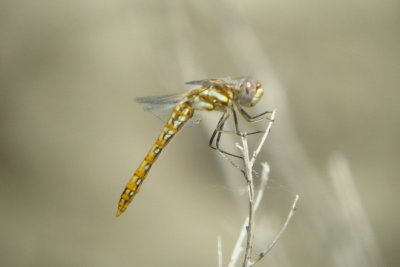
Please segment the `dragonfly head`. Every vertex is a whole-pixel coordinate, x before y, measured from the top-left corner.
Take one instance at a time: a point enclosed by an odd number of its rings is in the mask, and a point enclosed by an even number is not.
[[[261,83],[249,78],[245,78],[240,81],[239,86],[239,92],[238,101],[241,106],[248,107],[252,107],[257,104],[263,95],[264,94]]]

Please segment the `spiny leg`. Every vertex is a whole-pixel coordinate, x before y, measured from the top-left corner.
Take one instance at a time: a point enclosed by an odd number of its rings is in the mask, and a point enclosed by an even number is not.
[[[229,117],[229,115],[226,111],[221,117],[214,131],[213,132],[209,141],[209,146],[214,149],[218,149],[217,148],[213,146],[213,142],[215,137],[217,133],[221,131],[221,123],[223,126],[223,124]]]
[[[243,156],[238,155],[225,151],[224,150],[220,148],[220,143],[221,137],[223,133],[230,134],[235,134],[242,137],[243,133],[239,130],[239,125],[237,116],[236,112],[232,107],[232,112],[234,117],[235,129],[235,131],[224,131],[223,128],[226,121],[229,117],[231,115],[227,112],[225,112],[219,121],[216,128],[213,133],[211,137],[209,142],[209,146],[213,149],[217,150],[224,154],[241,159],[243,159]],[[246,133],[246,135],[250,135],[262,133],[265,133],[265,131],[258,130],[260,131],[249,132],[251,133]],[[212,144],[216,136],[216,139],[215,146]]]
[[[239,111],[248,122],[256,122],[261,120],[264,119],[264,115],[265,117],[266,119],[271,120],[271,119],[265,116],[267,114],[272,113],[272,111],[266,111],[256,115],[252,116],[246,112],[243,108],[239,107],[238,106]]]
[[[216,130],[218,130],[217,139],[215,143],[216,149],[221,152],[228,155],[241,159],[243,159],[243,156],[241,156],[231,153],[224,151],[219,147],[219,143],[221,139],[222,133],[224,133],[224,125],[229,116],[229,113],[226,113],[228,114],[226,118],[221,118],[220,123],[219,122]],[[236,135],[241,136],[244,134],[239,130],[239,123],[237,117],[236,112],[234,108],[232,108],[233,120],[234,118],[236,132],[235,133]],[[246,135],[248,135],[262,133],[264,133],[264,131],[254,131],[256,132],[246,133]],[[230,133],[226,131],[225,131],[225,133]],[[223,115],[224,117],[225,115],[225,114]]]
[[[223,134],[232,134],[240,136],[240,133],[239,135],[235,132],[237,131],[218,130],[220,131],[217,131]],[[265,131],[261,130],[257,130],[259,131],[250,132],[245,134],[249,136],[250,135],[262,133],[265,133]]]
[[[230,114],[227,112],[225,112],[218,123],[218,124],[211,137],[209,144],[210,147],[219,151],[224,154],[238,158],[243,160],[243,156],[236,155],[228,152],[224,151],[219,147],[220,139],[223,133],[228,134],[235,134],[239,136],[248,135],[258,134],[261,133],[265,133],[265,131],[261,130],[256,131],[248,133],[242,133],[239,128],[239,125],[237,116],[236,112],[233,107],[231,110],[234,117],[235,129],[235,131],[227,131],[223,130],[224,124],[229,117]],[[244,170],[236,165],[231,159],[227,158],[227,159],[233,166],[237,168],[244,174],[246,174]],[[263,113],[262,113],[254,117],[252,117],[252,119],[259,117],[272,112],[268,111]],[[212,144],[215,137],[216,135],[217,137],[216,141],[216,145],[215,148]],[[245,113],[246,121],[247,119],[246,115],[251,118],[249,114]],[[255,175],[259,175],[258,174],[254,169],[253,172]],[[258,121],[256,120],[250,121],[248,120],[249,122]],[[259,119],[260,120],[263,118]]]
[[[244,134],[239,130],[239,125],[237,116],[236,112],[233,107],[232,110],[232,111],[234,118],[235,127],[236,135],[241,136]],[[260,131],[249,132],[251,133],[246,133],[246,135],[259,134],[257,133],[262,133],[266,132],[264,131],[258,130]],[[248,115],[247,112],[246,114]]]
[[[240,132],[239,127],[238,120],[236,112],[234,108],[232,108],[233,118],[234,116],[234,122],[236,133],[238,136],[242,136],[243,134],[244,133]]]
[[[235,131],[225,131],[221,129],[221,130],[216,129],[213,133],[218,132],[217,134],[216,145],[215,147],[211,145],[212,142],[215,137],[215,136],[212,136],[212,139],[210,139],[210,147],[219,151],[225,154],[242,159],[243,159],[243,156],[241,156],[222,150],[219,145],[222,134],[233,134],[237,135]],[[265,133],[265,131],[259,130],[260,131],[249,132],[251,133],[246,133],[246,135],[250,135],[262,133]]]
[[[243,157],[226,151],[222,150],[219,145],[221,136],[222,134],[224,125],[226,121],[229,117],[230,116],[229,112],[225,112],[220,119],[215,130],[214,131],[211,137],[209,142],[209,146],[213,149],[217,150],[220,152],[229,156],[232,156],[238,158],[243,159]],[[216,137],[215,147],[214,145],[213,145],[215,137]]]
[[[217,134],[217,138],[215,143],[216,147],[217,150],[225,154],[241,159],[243,159],[243,156],[238,155],[228,152],[225,151],[220,148],[220,141],[223,131],[222,133],[225,121],[221,124],[221,126]]]

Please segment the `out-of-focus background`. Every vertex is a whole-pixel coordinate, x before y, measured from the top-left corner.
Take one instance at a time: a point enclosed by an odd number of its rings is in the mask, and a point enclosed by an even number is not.
[[[133,102],[134,97],[182,92],[184,81],[241,74],[254,76],[264,84],[265,96],[257,111],[276,108],[278,113],[272,133],[258,161],[269,161],[271,172],[266,197],[258,214],[255,251],[260,251],[270,243],[282,224],[296,194],[300,195],[299,207],[286,232],[260,266],[398,266],[400,241],[398,197],[400,165],[399,82],[400,2],[396,0],[296,1],[259,0],[241,1],[109,1],[14,1],[2,0],[0,7],[0,266],[217,266],[217,236],[221,236],[224,265],[228,262],[235,241],[246,214],[246,198],[242,176],[206,145],[216,118],[211,113],[202,124],[182,131],[160,157],[138,195],[125,214],[118,219],[114,217],[119,196],[125,184],[161,130],[162,122]]]

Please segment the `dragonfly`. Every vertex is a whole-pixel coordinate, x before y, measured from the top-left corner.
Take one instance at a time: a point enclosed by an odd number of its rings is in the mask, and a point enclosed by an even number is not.
[[[185,83],[194,86],[194,89],[182,94],[169,95],[163,96],[154,96],[137,98],[136,101],[146,105],[144,108],[156,114],[161,110],[172,107],[163,129],[151,148],[126,185],[120,197],[116,217],[120,216],[127,208],[134,198],[153,165],[162,151],[176,134],[187,123],[195,120],[194,118],[198,111],[218,111],[223,113],[209,141],[209,146],[214,149],[231,156],[241,157],[221,149],[219,144],[225,123],[230,116],[233,116],[235,127],[235,133],[240,135],[238,124],[237,111],[241,114],[246,121],[251,122],[262,120],[270,111],[266,111],[260,114],[252,116],[243,109],[254,107],[260,100],[264,94],[261,83],[250,77],[240,77],[236,78],[226,77],[192,81]]]

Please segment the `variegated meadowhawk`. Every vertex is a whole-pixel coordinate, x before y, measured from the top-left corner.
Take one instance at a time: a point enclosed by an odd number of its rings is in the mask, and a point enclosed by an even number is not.
[[[242,107],[249,108],[257,104],[263,95],[263,90],[260,83],[248,77],[242,77],[238,78],[221,78],[193,81],[186,84],[198,86],[196,88],[186,93],[174,95],[137,98],[136,102],[147,104],[147,109],[154,110],[160,107],[169,106],[174,106],[161,133],[142,162],[133,174],[121,195],[118,205],[117,216],[121,215],[126,209],[138,192],[141,185],[147,174],[161,152],[166,146],[172,138],[189,120],[193,120],[193,117],[196,111],[219,111],[223,113],[212,135],[209,143],[210,147],[231,156],[237,156],[219,149],[219,143],[225,122],[232,114],[234,119],[237,134],[240,134],[238,127],[238,123],[236,109],[248,122],[253,122],[262,119],[269,111],[264,112],[255,116],[250,116]]]

